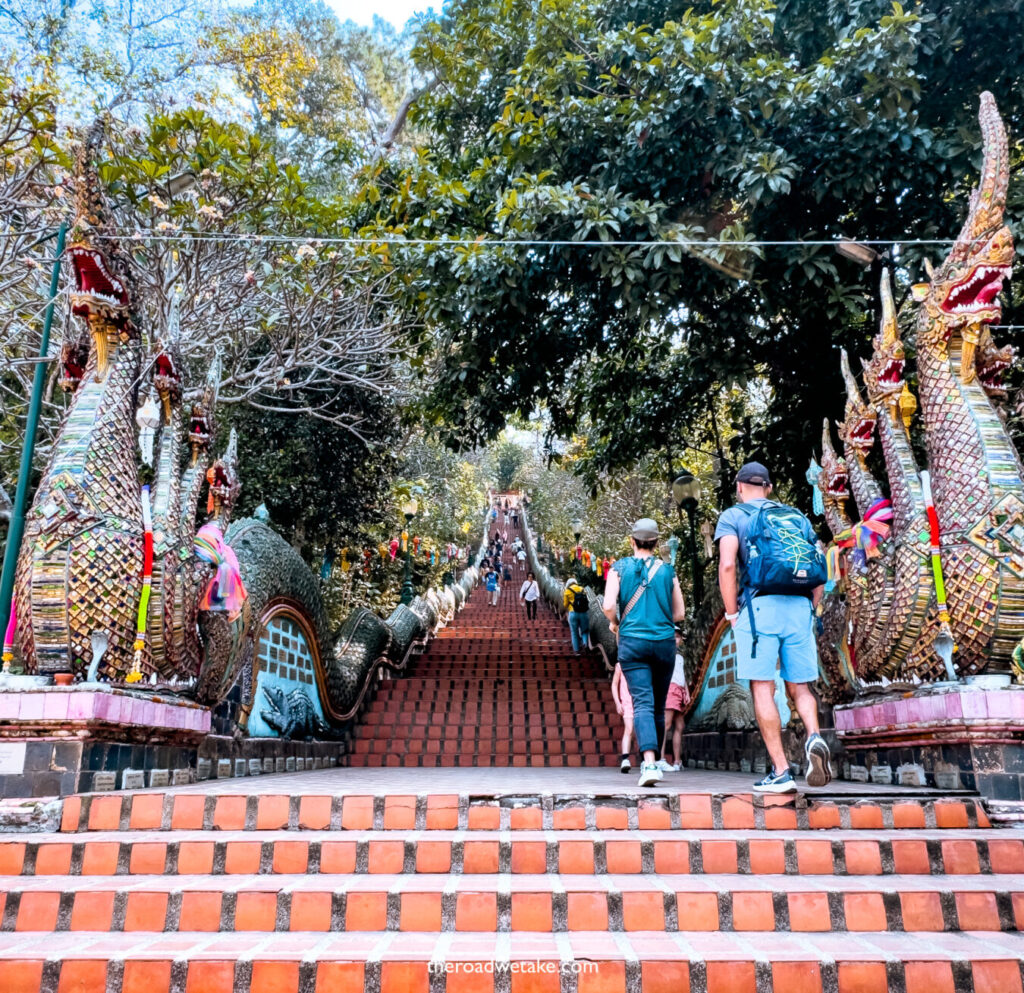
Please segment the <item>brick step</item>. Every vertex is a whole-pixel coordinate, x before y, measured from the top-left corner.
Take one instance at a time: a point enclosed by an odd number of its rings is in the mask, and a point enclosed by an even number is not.
[[[457,624],[444,629],[437,634],[437,639],[446,643],[463,644],[476,648],[482,644],[501,643],[533,647],[558,646],[564,648],[567,638],[567,625],[556,623],[545,623],[527,631],[513,626],[507,630],[489,627],[482,623],[488,617],[464,611],[457,618]]]
[[[399,678],[382,680],[380,688],[384,689],[425,691],[441,693],[466,688],[477,688],[507,695],[530,693],[550,698],[554,693],[575,691],[608,692],[609,680],[603,672],[592,676],[567,675],[563,668],[541,685],[532,681],[534,677],[510,676],[507,670],[500,671],[495,675],[484,675],[471,668],[460,670],[447,666],[441,675],[422,678],[416,671],[412,671]]]
[[[469,768],[542,767],[548,768],[613,767],[616,763],[614,754],[602,758],[597,754],[575,752],[563,755],[524,754],[504,752],[486,755],[478,754],[471,750],[464,753],[443,752],[438,755],[390,752],[352,755],[346,755],[342,764],[349,767],[417,767],[440,768],[444,767]]]
[[[364,742],[364,747],[348,749],[352,751],[380,751],[390,743],[412,745],[419,751],[438,751],[437,746],[427,747],[428,742],[441,742],[447,748],[456,748],[460,744],[475,748],[488,754],[502,751],[515,752],[558,752],[563,746],[577,751],[583,742],[589,742],[588,750],[593,751],[596,743],[614,759],[615,726],[610,721],[596,727],[589,725],[566,726],[560,728],[521,724],[510,727],[481,726],[476,728],[457,723],[446,727],[398,725],[381,720],[368,722],[357,730],[358,736],[352,742]]]
[[[535,712],[536,708],[495,713],[478,708],[469,702],[466,709],[435,711],[420,707],[413,710],[405,709],[397,714],[383,709],[372,709],[366,713],[366,722],[384,720],[391,724],[416,725],[420,727],[440,727],[454,724],[460,726],[467,717],[474,722],[468,729],[472,731],[477,722],[489,728],[499,727],[506,730],[510,724],[519,725],[530,722],[537,726],[546,728],[592,726],[605,727],[618,716],[601,707],[594,709],[569,709],[556,715]]]
[[[948,880],[916,876],[887,876],[884,887],[858,877],[772,877],[767,880],[740,880],[728,875],[695,877],[668,873],[613,875],[601,886],[594,875],[544,874],[538,876],[418,874],[241,876],[153,876],[125,880],[118,885],[91,877],[25,877],[0,897],[0,931],[180,931],[439,931],[548,932],[591,930],[704,932],[708,931],[877,932],[1024,931],[1024,879],[1019,875],[963,876]]]
[[[391,753],[402,755],[462,755],[475,756],[481,754],[506,757],[525,756],[542,757],[554,752],[558,757],[598,755],[604,755],[611,767],[616,757],[613,747],[606,740],[549,737],[532,739],[517,738],[504,740],[501,746],[496,746],[493,739],[461,739],[456,736],[432,738],[426,741],[420,738],[407,739],[393,736],[389,730],[378,737],[362,738],[353,741],[347,756],[385,756]],[[430,748],[430,741],[437,744]]]
[[[525,693],[509,697],[491,697],[486,690],[468,686],[464,691],[456,688],[431,695],[419,693],[394,693],[383,699],[377,699],[367,709],[367,713],[391,712],[396,714],[407,713],[442,717],[447,715],[456,716],[468,709],[484,715],[503,717],[510,715],[523,715],[540,712],[546,717],[557,718],[562,715],[567,717],[582,714],[604,713],[615,706],[610,693],[580,688],[579,696],[571,700],[558,700],[554,696],[542,697]]]
[[[578,674],[572,673],[568,661],[546,669],[535,665],[513,669],[504,660],[496,659],[491,661],[465,665],[445,662],[429,666],[417,665],[411,669],[410,677],[432,682],[437,679],[465,676],[483,680],[501,681],[512,685],[528,683],[533,680],[555,681],[564,680],[567,685],[576,685],[581,682],[590,681],[607,685],[610,681],[603,671],[592,670]]]
[[[939,943],[930,934],[770,933],[700,933],[579,931],[567,934],[514,933],[498,939],[493,933],[470,934],[377,932],[260,934],[212,933],[194,937],[185,951],[180,934],[122,933],[83,932],[52,934],[41,948],[37,933],[0,935],[5,993],[40,993],[56,989],[78,993],[168,993],[182,989],[194,993],[426,993],[433,988],[452,993],[497,993],[502,990],[558,990],[563,982],[579,993],[633,993],[638,990],[721,993],[882,993],[896,989],[909,993],[1021,993],[1024,938],[1020,933],[946,934]]]
[[[539,703],[547,705],[598,704],[603,705],[611,701],[610,690],[606,682],[589,681],[565,682],[564,686],[551,685],[542,690],[532,688],[525,683],[521,686],[489,685],[477,680],[450,682],[438,681],[431,685],[418,685],[411,680],[405,683],[382,683],[381,689],[389,691],[389,700],[400,700],[427,705],[440,705],[460,702],[470,692],[481,698],[481,703],[492,709],[505,709]],[[377,700],[375,705],[389,702]]]
[[[493,731],[488,727],[473,728],[455,724],[446,727],[399,725],[375,720],[364,725],[358,731],[359,738],[353,739],[349,754],[373,752],[382,753],[389,747],[412,748],[417,753],[473,750],[485,754],[553,754],[601,751],[616,757],[614,742],[616,726],[610,722],[596,728],[589,725],[556,729],[521,724],[511,728],[505,726]]]
[[[863,797],[847,793],[777,796],[693,793],[646,796],[631,794],[577,795],[569,794],[490,797],[457,793],[409,795],[236,793],[209,783],[205,790],[147,793],[94,794],[67,798],[64,802],[60,836],[73,832],[171,830],[282,830],[461,830],[465,831],[534,830],[749,831],[825,830],[878,832],[873,844],[889,832],[920,831],[918,838],[987,840],[1024,860],[1024,840],[1015,834],[985,831],[991,826],[981,804],[973,798],[947,799],[919,791],[919,796]],[[8,841],[0,851],[13,851],[43,834]],[[668,783],[682,774],[667,774]]]
[[[442,658],[464,656],[477,657],[506,653],[524,658],[553,656],[578,658],[582,661],[596,656],[576,656],[572,649],[570,632],[567,626],[538,634],[528,633],[521,635],[514,633],[510,636],[498,637],[483,635],[460,635],[462,618],[457,618],[451,636],[430,644],[421,657],[432,656]]]
[[[567,638],[563,637],[557,644],[539,645],[533,642],[493,641],[482,646],[479,640],[468,641],[464,646],[450,640],[443,645],[432,647],[417,657],[417,661],[431,660],[444,661],[502,660],[525,664],[549,664],[555,661],[570,663],[582,667],[596,663],[598,657],[591,655],[575,655]]]
[[[72,841],[67,834],[46,834],[0,845],[0,876],[95,876],[149,874],[198,874],[352,873],[437,871],[446,863],[454,874],[512,872],[518,875],[543,873],[546,867],[563,873],[600,875],[632,873],[746,874],[788,876],[983,876],[1024,873],[1024,841],[976,831],[922,831],[907,837],[900,831],[863,832],[839,831],[808,837],[808,832],[708,831],[643,831],[643,841],[627,831],[468,831],[432,829],[406,839],[390,831],[331,830],[297,831],[231,829],[216,831],[190,830],[159,832],[107,831],[90,833]]]
[[[441,701],[435,707],[428,701],[391,698],[386,701],[379,701],[366,711],[366,715],[388,715],[393,719],[406,718],[401,723],[414,724],[443,724],[446,720],[458,720],[467,713],[486,719],[489,724],[499,721],[506,723],[512,718],[533,718],[539,720],[571,723],[599,717],[606,720],[614,710],[610,701],[580,700],[574,705],[569,702],[524,701],[511,705],[489,706],[487,700],[468,695],[463,700]]]
[[[614,725],[595,728],[590,726],[558,729],[518,725],[515,729],[500,728],[495,732],[485,728],[462,728],[459,724],[446,727],[417,727],[410,736],[410,727],[382,722],[369,722],[358,730],[359,737],[351,740],[350,754],[383,753],[392,747],[418,754],[474,751],[486,754],[559,754],[600,752],[616,759]]]

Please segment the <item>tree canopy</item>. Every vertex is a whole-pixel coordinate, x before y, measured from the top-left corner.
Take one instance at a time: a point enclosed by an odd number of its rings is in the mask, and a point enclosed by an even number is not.
[[[432,377],[421,410],[454,444],[474,444],[496,436],[509,415],[546,407],[553,435],[565,437],[586,423],[593,450],[581,469],[592,484],[655,451],[692,447],[729,463],[755,452],[795,479],[820,435],[821,416],[840,413],[838,347],[862,351],[874,329],[870,313],[877,280],[834,252],[839,237],[890,244],[905,276],[916,279],[922,258],[953,237],[980,162],[978,93],[992,89],[1012,135],[1024,132],[1023,60],[1004,40],[1024,34],[1020,0],[926,0],[908,7],[882,0],[697,0],[538,0],[453,0],[439,21],[425,25],[412,52],[418,70],[440,82],[416,103],[411,119],[432,138],[412,164],[385,163],[367,197],[367,231],[442,242],[393,253],[431,337],[421,342]],[[762,405],[734,401],[753,384],[764,394]],[[1012,223],[1024,213],[1019,193],[1009,209]]]

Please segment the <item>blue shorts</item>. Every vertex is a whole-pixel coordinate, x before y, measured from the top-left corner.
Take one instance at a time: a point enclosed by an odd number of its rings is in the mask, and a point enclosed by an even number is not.
[[[757,633],[756,657],[753,657],[753,638],[751,630],[750,608],[744,602],[733,631],[737,647],[737,679],[774,681],[778,662],[782,680],[794,683],[814,682],[818,677],[818,657],[814,626],[813,604],[810,599],[800,596],[765,595],[752,599]]]

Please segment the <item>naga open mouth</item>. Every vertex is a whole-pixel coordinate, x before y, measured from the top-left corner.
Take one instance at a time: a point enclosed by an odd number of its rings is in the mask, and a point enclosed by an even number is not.
[[[1002,381],[1003,374],[1011,364],[1011,357],[1006,355],[1005,350],[1000,350],[1003,354],[996,352],[979,362],[977,370],[978,379],[986,390],[991,393],[1005,394],[1006,390]]]
[[[905,363],[903,357],[889,359],[878,374],[877,380],[880,386],[901,386],[903,379]]]
[[[205,444],[209,442],[211,431],[209,421],[204,412],[193,413],[190,419],[189,438],[194,444]]]
[[[128,293],[121,280],[111,274],[102,255],[94,249],[72,246],[70,252],[72,263],[75,271],[77,287],[72,296],[72,312],[79,316],[87,317],[96,313],[113,318],[122,316],[128,308],[129,302]]]
[[[941,306],[943,312],[954,316],[969,315],[991,312],[997,316],[1000,312],[1000,306],[996,298],[1001,291],[1003,281],[1010,278],[1012,270],[1009,266],[978,265],[965,278],[953,285]]]
[[[848,417],[842,429],[843,440],[859,452],[865,453],[873,446],[877,418],[872,414],[861,414],[855,417],[848,413]]]
[[[839,500],[844,500],[849,498],[849,487],[847,474],[843,472],[835,472],[826,482],[825,492],[828,497]]]

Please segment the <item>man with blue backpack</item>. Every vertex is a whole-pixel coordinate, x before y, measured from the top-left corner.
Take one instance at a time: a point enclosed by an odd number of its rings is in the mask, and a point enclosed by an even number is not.
[[[741,468],[735,481],[739,503],[720,514],[714,538],[719,544],[719,583],[727,618],[733,629],[737,650],[737,678],[749,680],[756,718],[772,764],[765,777],[753,786],[754,792],[785,793],[797,790],[783,746],[781,721],[774,697],[776,664],[808,732],[805,748],[808,763],[807,784],[812,787],[824,787],[831,779],[830,750],[819,732],[817,702],[808,685],[818,679],[818,660],[813,611],[821,596],[827,575],[826,563],[811,524],[799,510],[768,499],[772,486],[767,467],[752,461]]]

